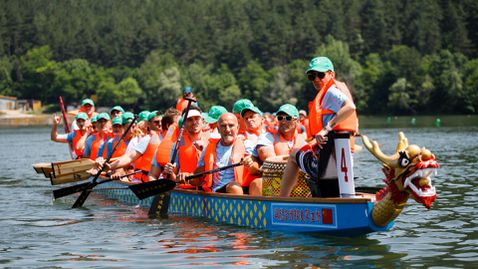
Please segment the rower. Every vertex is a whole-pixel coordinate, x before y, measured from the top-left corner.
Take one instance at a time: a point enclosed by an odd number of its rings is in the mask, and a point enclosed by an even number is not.
[[[252,102],[248,99],[240,99],[234,103],[232,111],[238,120],[239,128],[238,134],[243,134],[245,131],[245,123],[241,115],[241,111],[246,107],[253,106]]]
[[[118,142],[123,133],[124,129],[123,128],[123,120],[121,116],[119,116],[112,119],[112,127],[113,137],[106,141],[101,145],[99,150],[98,155],[104,157],[102,158],[106,158],[106,156],[110,156],[110,154]],[[126,152],[127,144],[127,140],[123,139],[118,147],[112,156],[112,158],[115,158],[121,156]]]
[[[181,115],[177,109],[173,108],[168,108],[165,112],[162,118],[161,122],[163,130],[163,139],[157,149],[153,158],[151,168],[148,177],[148,181],[153,181],[158,179],[162,171],[165,164],[170,161],[171,157],[170,156],[171,150],[179,135],[179,131],[178,124]]]
[[[251,149],[246,149],[242,139],[237,136],[238,130],[238,122],[236,116],[231,113],[226,113],[221,115],[218,121],[218,130],[221,136],[220,139],[211,138],[206,148],[204,149],[198,162],[198,166],[194,172],[197,173],[210,170],[218,167],[222,167],[239,162],[253,150]],[[244,173],[244,167],[249,168],[245,165],[218,172],[212,175],[210,174],[203,177],[191,180],[190,183],[195,186],[202,186],[203,190],[208,191],[237,194],[244,194],[241,185]],[[180,177],[179,181],[184,183],[184,178]]]
[[[110,119],[109,114],[104,112],[97,115],[97,122],[96,126],[97,132],[90,134],[88,138],[86,139],[86,143],[84,153],[84,157],[88,157],[92,160],[96,160],[96,158],[102,155],[98,156],[98,152],[100,147],[103,142],[108,140],[111,136],[111,135],[106,128],[107,123]]]
[[[77,124],[78,129],[72,129],[71,133],[65,134],[58,134],[57,130],[58,126],[61,121],[61,117],[55,116],[53,118],[53,125],[51,131],[51,140],[55,142],[66,143],[71,143],[75,153],[77,159],[83,157],[84,147],[84,142],[80,145],[79,142],[81,140],[85,141],[88,134],[86,128],[88,117],[86,113],[80,111],[75,117]]]
[[[184,122],[184,130],[183,135],[174,164],[169,162],[165,164],[164,169],[165,173],[172,175],[172,179],[178,178],[184,178],[192,174],[196,169],[201,153],[208,143],[208,135],[202,131],[203,120],[201,111],[196,107],[191,107],[189,111],[187,119]],[[182,184],[178,187],[185,188],[193,188],[193,186],[186,184]],[[175,147],[174,146],[171,152],[172,156]]]
[[[127,168],[134,164],[134,170],[141,170],[141,173],[134,174],[131,180],[133,182],[148,182],[148,174],[151,166],[151,162],[154,156],[154,154],[160,142],[157,133],[144,132],[147,130],[147,116],[149,115],[149,111],[142,111],[139,116],[142,120],[138,123],[137,128],[144,128],[141,132],[142,136],[140,138],[138,143],[134,146],[132,150],[127,149],[125,154],[121,156],[111,163],[106,165],[105,170],[113,170],[112,178],[119,179],[124,172],[118,168]],[[102,157],[100,160],[97,160],[97,166],[100,167],[105,165],[105,161]],[[118,172],[114,171],[118,169]]]
[[[147,118],[149,125],[150,132],[155,132],[159,137],[161,141],[163,137],[161,125],[161,118],[162,118],[158,111],[155,110],[150,113]]]
[[[112,119],[116,118],[117,117],[121,117],[123,113],[125,113],[124,109],[121,106],[117,105],[113,107],[112,107],[110,111],[110,115]]]
[[[279,123],[277,131],[266,133],[260,136],[259,140],[252,154],[252,159],[255,163],[250,166],[257,168],[262,165],[265,160],[270,157],[282,155],[289,155],[292,149],[302,147],[305,143],[305,135],[298,132],[297,127],[299,124],[299,112],[296,107],[290,104],[283,104],[275,114]],[[249,192],[250,195],[262,195],[262,178],[259,177],[253,180],[250,185]]]
[[[349,136],[357,131],[358,125],[358,121],[355,109],[355,105],[348,89],[341,83],[335,81],[335,74],[334,67],[331,60],[326,57],[316,57],[310,61],[309,66],[306,72],[307,77],[316,89],[317,94],[313,101],[309,103],[309,126],[310,132],[315,138],[315,144],[307,145],[301,149],[293,149],[291,153],[282,178],[281,185],[280,196],[289,196],[298,179],[298,172],[299,168],[309,174],[314,184],[310,184],[312,196],[333,197],[337,197],[342,193],[342,189],[339,190],[339,184],[337,178],[324,176],[328,169],[329,160],[333,152],[334,145],[334,134],[337,133],[343,135],[343,132]],[[336,171],[341,171],[339,178],[345,178],[347,183],[353,182],[352,168],[351,163],[350,144],[347,150],[342,144],[344,143],[339,143],[340,151],[336,152],[336,167],[340,168]]]
[[[212,106],[209,110],[208,113],[202,113],[202,116],[205,122],[208,126],[208,133],[209,137],[218,138],[220,138],[220,136],[217,129],[217,122],[220,116],[223,114],[228,112],[226,108],[222,106],[218,105],[214,105],[216,106]]]

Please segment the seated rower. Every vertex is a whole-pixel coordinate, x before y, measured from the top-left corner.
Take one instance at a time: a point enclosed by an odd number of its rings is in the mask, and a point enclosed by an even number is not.
[[[247,151],[242,139],[237,137],[238,129],[238,122],[236,116],[231,113],[226,113],[221,115],[218,121],[218,128],[221,138],[217,139],[211,138],[207,146],[202,153],[198,162],[198,166],[193,173],[198,173],[211,170],[215,168],[227,166],[241,161],[252,149]],[[244,166],[239,166],[221,171],[214,174],[205,175],[204,177],[191,180],[189,183],[196,186],[202,186],[203,190],[225,193],[240,194],[244,193],[241,185],[245,169],[244,168],[248,169],[245,163]],[[183,177],[179,177],[179,182],[185,182]]]
[[[148,113],[140,114],[138,120],[140,120],[137,126],[136,130],[139,128],[143,128],[140,133],[143,134],[136,145],[130,150],[127,147],[126,153],[118,158],[110,164],[106,164],[105,171],[111,170],[113,171],[112,178],[120,178],[124,172],[122,168],[127,168],[134,164],[134,170],[141,170],[141,173],[134,174],[131,181],[136,182],[147,182],[148,178],[147,176],[149,172],[154,154],[160,142],[157,133],[145,133],[145,128],[140,126],[147,122],[147,118]],[[97,160],[97,166],[100,167],[106,163],[102,157],[101,159]]]
[[[207,146],[208,138],[206,134],[202,131],[203,125],[202,113],[200,111],[198,107],[191,107],[187,116],[187,118],[184,122],[184,131],[181,139],[176,157],[173,164],[169,161],[165,164],[164,169],[165,173],[171,175],[172,180],[179,176],[179,177],[184,178],[194,172],[197,166],[199,158],[203,149]],[[188,184],[181,184],[180,188],[195,188]],[[172,156],[176,147],[174,145],[169,156]],[[158,166],[154,159],[153,160],[153,166]]]
[[[61,117],[57,116],[54,116],[53,121],[53,125],[51,131],[51,140],[56,142],[65,143],[71,143],[77,159],[83,157],[84,147],[85,141],[88,135],[87,128],[88,121],[88,117],[86,113],[81,112],[76,114],[75,118],[76,124],[78,129],[74,129],[68,134],[58,134],[57,130],[58,126],[61,121]],[[80,141],[84,141],[81,144]]]
[[[88,157],[92,160],[97,160],[95,159],[102,156],[98,156],[99,149],[102,143],[107,140],[111,137],[111,133],[107,129],[107,124],[110,119],[109,114],[104,112],[97,115],[96,132],[89,135],[87,139],[86,138],[86,143],[84,153],[84,157]]]
[[[238,121],[239,126],[239,130],[238,134],[244,134],[245,132],[245,123],[241,115],[241,111],[246,107],[253,106],[252,102],[248,99],[240,99],[235,102],[233,106],[232,111],[236,117]]]
[[[335,74],[332,62],[326,57],[316,57],[310,61],[309,67],[306,71],[307,76],[317,91],[317,94],[313,101],[309,103],[309,125],[310,133],[314,135],[316,144],[314,145],[307,145],[301,149],[293,149],[291,153],[282,178],[281,185],[280,196],[284,197],[289,196],[298,179],[298,172],[299,168],[309,174],[312,180],[316,184],[311,184],[311,191],[314,196],[333,197],[339,195],[338,183],[338,179],[324,179],[323,175],[333,149],[333,139],[329,139],[330,134],[334,132],[344,132],[353,133],[357,131],[358,125],[358,121],[355,110],[355,105],[350,94],[345,84],[335,81]]]
[[[305,135],[298,133],[297,128],[299,124],[299,113],[296,107],[290,104],[283,104],[275,114],[278,122],[279,123],[277,131],[271,133],[269,132],[260,136],[259,140],[252,155],[255,163],[251,166],[256,167],[262,164],[267,158],[280,155],[289,155],[292,149],[302,147],[305,143]],[[262,195],[262,178],[256,178],[251,182],[249,192],[250,195]]]
[[[174,108],[168,108],[164,114],[161,120],[161,125],[163,129],[162,135],[163,139],[159,145],[154,155],[148,177],[148,181],[153,181],[158,179],[163,171],[163,167],[170,161],[171,157],[171,150],[179,135],[178,123],[181,117],[180,112]]]
[[[228,112],[226,108],[222,106],[216,105],[214,106],[213,106],[209,109],[208,113],[203,113],[202,116],[207,127],[204,127],[203,130],[205,130],[208,136],[214,138],[220,138],[219,131],[218,133],[217,126],[217,122],[220,116],[223,114]]]
[[[123,120],[121,116],[119,116],[112,119],[112,129],[113,137],[103,143],[100,147],[98,154],[98,156],[105,158],[110,155],[113,149],[116,145],[123,134],[124,130],[123,125]],[[120,144],[114,153],[113,152],[112,159],[123,155],[126,151],[127,145],[129,140],[125,139],[120,142]]]

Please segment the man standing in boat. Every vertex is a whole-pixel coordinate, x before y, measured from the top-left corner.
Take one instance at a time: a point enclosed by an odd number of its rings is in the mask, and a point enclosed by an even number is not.
[[[178,100],[176,104],[176,109],[182,113],[187,106],[188,102],[186,98],[189,98],[196,99],[196,96],[195,98],[192,91],[192,87],[188,86],[185,86],[183,90],[183,96],[179,99]],[[198,103],[195,104],[198,105]]]
[[[299,168],[308,173],[318,186],[318,190],[311,190],[313,194],[320,195],[324,197],[339,195],[338,182],[336,179],[330,180],[326,180],[322,178],[333,148],[333,138],[329,139],[335,132],[340,133],[342,132],[355,133],[358,127],[358,119],[355,110],[355,105],[348,89],[344,83],[336,81],[334,67],[331,60],[326,57],[316,57],[311,60],[306,71],[308,80],[311,81],[318,93],[312,102],[309,103],[309,133],[315,137],[315,144],[311,146],[292,150],[281,182],[281,187],[280,196],[286,197],[290,195],[291,191],[297,182]]]

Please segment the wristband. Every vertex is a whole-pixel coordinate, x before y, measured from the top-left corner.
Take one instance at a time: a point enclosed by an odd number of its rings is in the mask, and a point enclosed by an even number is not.
[[[328,124],[327,124],[324,129],[328,132],[332,131],[332,127]]]

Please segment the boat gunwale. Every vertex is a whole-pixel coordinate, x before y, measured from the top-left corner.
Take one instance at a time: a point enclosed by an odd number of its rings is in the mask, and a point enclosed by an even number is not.
[[[325,198],[320,198],[292,197],[264,196],[251,196],[246,194],[242,195],[238,195],[225,193],[207,192],[197,190],[187,189],[182,189],[176,188],[171,191],[180,193],[187,194],[203,196],[208,197],[227,198],[245,200],[255,200],[260,201],[281,202],[304,203],[339,204],[356,204],[374,202],[375,198],[375,194],[357,192],[355,197],[349,197],[343,198],[339,197]],[[114,181],[127,186],[136,184],[138,183],[132,183],[121,181]]]

